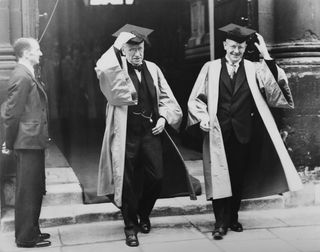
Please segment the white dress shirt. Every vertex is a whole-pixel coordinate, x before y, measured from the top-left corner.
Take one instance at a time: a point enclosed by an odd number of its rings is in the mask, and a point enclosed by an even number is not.
[[[232,63],[226,56],[226,63],[228,64],[226,64],[228,72],[229,75],[231,79],[233,78],[234,74],[236,74],[238,70],[239,66],[241,60],[237,61],[239,62]]]

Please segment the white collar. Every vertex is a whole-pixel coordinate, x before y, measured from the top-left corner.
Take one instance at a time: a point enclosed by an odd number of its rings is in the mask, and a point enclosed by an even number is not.
[[[141,71],[139,71],[136,69],[134,69],[137,76],[140,82],[141,82]]]
[[[238,60],[240,61],[234,62],[232,62],[226,55],[225,59],[226,57],[226,63],[231,66],[236,66],[234,67],[238,68],[240,63],[242,59]]]

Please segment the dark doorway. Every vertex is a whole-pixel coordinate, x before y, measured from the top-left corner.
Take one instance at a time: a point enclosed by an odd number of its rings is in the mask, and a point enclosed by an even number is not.
[[[105,198],[99,198],[95,196],[96,191],[97,171],[105,123],[105,111],[106,101],[100,90],[94,69],[96,61],[114,42],[113,33],[127,23],[149,28],[155,30],[150,37],[151,47],[146,48],[145,59],[155,62],[162,70],[168,82],[184,113],[184,117],[180,133],[172,132],[173,136],[185,159],[201,159],[201,132],[197,132],[193,135],[185,131],[187,115],[187,101],[198,74],[203,64],[210,59],[209,49],[208,0],[203,0],[205,20],[204,26],[205,32],[200,45],[190,46],[191,28],[191,22],[198,22],[191,19],[190,1],[182,0],[135,0],[132,5],[123,4],[119,5],[93,6],[87,5],[89,1],[73,0],[60,0],[50,25],[41,42],[41,47],[44,54],[42,61],[42,79],[47,85],[47,90],[49,98],[50,120],[50,128],[52,139],[64,154],[77,175],[84,189],[85,203],[105,201]],[[257,1],[239,0],[220,0],[215,2],[215,57],[220,57],[224,54],[221,38],[217,32],[218,28],[231,22],[240,24],[242,19],[247,17],[248,4]],[[44,16],[39,19],[39,35],[42,33],[55,4],[52,0],[39,0],[39,13],[48,13],[47,18]],[[191,53],[191,57],[185,57],[188,49]]]
[[[184,46],[190,35],[189,2],[184,0],[160,0],[137,1],[132,5],[87,6],[81,0],[60,0],[50,25],[41,42],[41,46],[44,55],[42,60],[41,71],[42,79],[46,83],[49,99],[50,121],[50,131],[53,140],[64,154],[77,175],[83,188],[86,203],[102,202],[107,200],[103,197],[96,197],[96,190],[97,172],[104,127],[106,101],[100,90],[94,69],[96,61],[113,44],[114,38],[110,35],[126,23],[150,28],[155,30],[150,39],[151,47],[146,49],[145,58],[156,63],[162,70],[178,101],[181,105],[186,115],[186,102],[196,76],[190,77],[190,73],[185,71],[184,52]],[[40,0],[39,5],[39,12],[50,14],[54,6],[55,2],[51,0]],[[201,159],[201,153],[183,148],[180,142],[178,133],[173,133],[188,159]],[[48,19],[42,16],[39,26],[41,35]]]

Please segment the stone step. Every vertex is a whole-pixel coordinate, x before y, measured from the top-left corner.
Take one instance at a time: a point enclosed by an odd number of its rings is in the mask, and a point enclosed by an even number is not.
[[[47,193],[44,199],[40,219],[41,227],[50,227],[63,225],[116,220],[122,220],[120,210],[110,203],[92,204],[84,205],[82,198],[82,191],[78,180],[72,169],[59,151],[56,146],[52,146],[46,159],[46,175]],[[202,214],[212,213],[212,207],[211,202],[206,200],[205,195],[203,173],[201,160],[196,160],[192,161],[186,161],[186,165],[193,176],[200,180],[202,187],[202,194],[196,201],[192,201],[187,197],[183,197],[167,199],[159,199],[156,204],[152,213],[153,217]],[[261,210],[282,208],[295,206],[296,199],[304,199],[304,205],[309,205],[315,203],[320,203],[320,185],[317,185],[318,190],[316,190],[317,194],[315,194],[314,185],[310,183],[310,186],[305,186],[304,192],[290,194],[279,195],[262,198],[246,200],[242,201],[241,211],[250,210]],[[2,217],[0,225],[2,231],[13,231],[14,227],[14,208],[6,208]]]
[[[99,204],[80,204],[62,205],[44,206],[41,211],[40,221],[41,227],[50,227],[62,225],[85,223],[106,221],[115,220],[122,220],[121,214],[118,208],[111,203],[103,203]],[[206,200],[205,196],[201,195],[194,201],[189,199],[189,197],[184,197],[165,199],[159,199],[156,204],[152,213],[152,217],[169,216],[203,214],[212,213],[212,207],[211,202]],[[284,208],[284,201],[283,196],[278,195],[269,197],[242,201],[241,211],[250,210]],[[6,232],[14,230],[14,208],[5,209],[1,222],[1,231]]]
[[[58,168],[46,168],[46,188],[47,192],[43,200],[43,206],[67,205],[76,204],[82,204],[83,202],[82,190],[79,182],[71,167],[60,167]]]
[[[43,202],[42,206],[44,207],[48,206],[63,205],[82,204],[83,201],[82,190],[79,184],[74,183],[72,184],[65,184],[47,185],[46,188],[47,192],[44,198],[43,197]]]
[[[76,204],[82,204],[83,200],[82,189],[78,180],[73,170],[70,166],[63,167],[52,167],[54,164],[54,162],[50,162],[52,163],[51,168],[46,168],[46,188],[47,192],[44,198],[43,202],[43,206],[67,205]],[[200,181],[202,189],[202,192],[204,192],[204,179],[202,175],[202,163],[201,159],[196,161],[186,161],[186,164],[190,171],[190,173]],[[51,157],[53,157],[51,149]],[[51,160],[48,157],[47,160]]]

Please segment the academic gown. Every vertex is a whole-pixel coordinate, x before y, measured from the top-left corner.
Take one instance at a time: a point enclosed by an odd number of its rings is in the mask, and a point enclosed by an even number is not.
[[[282,140],[274,119],[270,111],[269,107],[287,108],[293,108],[293,102],[286,75],[282,69],[277,66],[278,76],[278,80],[275,79],[265,61],[258,62],[254,63],[244,59],[244,66],[246,78],[251,93],[253,98],[257,113],[253,120],[253,132],[249,165],[244,176],[243,198],[249,198],[262,197],[290,191],[295,191],[302,188],[302,183]],[[188,127],[197,124],[203,120],[209,120],[210,125],[210,129],[209,133],[205,134],[203,144],[203,159],[206,196],[208,200],[231,197],[232,193],[228,167],[221,130],[217,117],[217,113],[219,92],[219,83],[221,71],[221,59],[208,62],[202,67],[193,89],[188,102]],[[198,97],[204,97],[207,99],[201,99]]]
[[[98,76],[101,90],[108,102],[106,110],[106,124],[99,164],[98,183],[98,196],[111,196],[116,206],[121,207],[125,158],[126,131],[128,106],[137,104],[137,93],[133,84],[128,74],[126,58],[121,58],[121,66],[113,47],[112,47],[98,60],[96,70]],[[161,197],[172,197],[176,196],[189,195],[191,199],[196,199],[196,192],[201,194],[201,187],[199,181],[189,175],[189,173],[177,148],[168,134],[166,130],[162,133],[164,165],[164,174]],[[182,111],[159,67],[155,64],[145,60],[149,72],[150,72],[156,92],[159,115],[165,118],[168,125],[177,130],[178,130],[182,119]]]

